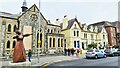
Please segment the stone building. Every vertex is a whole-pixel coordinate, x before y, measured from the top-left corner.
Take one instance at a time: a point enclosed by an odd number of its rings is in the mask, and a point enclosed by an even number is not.
[[[4,12],[0,12],[0,35],[1,39],[0,40],[1,45],[0,48],[1,46],[1,51],[2,53],[0,54],[5,55],[12,55],[13,50],[15,46],[15,41],[17,40],[13,39],[14,34],[15,36],[15,30],[17,26],[18,28],[18,15],[14,14],[12,14]]]

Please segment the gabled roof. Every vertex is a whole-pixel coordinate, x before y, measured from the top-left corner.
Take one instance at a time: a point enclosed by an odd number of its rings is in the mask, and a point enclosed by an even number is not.
[[[86,27],[86,23],[84,23],[83,25],[82,23],[82,27],[83,29],[85,25]]]
[[[39,12],[39,9],[38,8],[35,4],[28,9],[28,10],[23,13],[17,18],[19,18],[23,15],[28,11],[31,11],[29,10],[33,7],[36,7]],[[42,14],[40,11],[40,15],[43,17],[47,24],[48,24],[48,22]]]
[[[68,25],[66,29],[62,29],[64,30],[62,31],[70,29],[74,23],[75,21],[79,24],[78,25],[81,29],[80,22],[78,22],[79,21],[75,18],[73,19],[72,19],[68,21]],[[60,25],[62,28],[63,23],[61,23]]]

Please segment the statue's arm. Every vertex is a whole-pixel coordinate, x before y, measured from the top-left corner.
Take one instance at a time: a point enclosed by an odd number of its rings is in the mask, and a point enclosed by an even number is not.
[[[24,34],[23,37],[28,37],[29,36],[33,34]]]
[[[14,36],[13,39],[17,39],[18,37],[19,36]]]

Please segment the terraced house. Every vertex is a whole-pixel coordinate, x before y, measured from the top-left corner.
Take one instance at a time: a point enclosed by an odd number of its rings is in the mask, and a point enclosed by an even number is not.
[[[78,18],[76,18],[69,20],[68,20],[67,16],[64,16],[63,23],[61,23],[62,33],[63,34],[65,35],[66,46],[64,47],[69,48],[78,48],[82,50],[84,50],[88,47],[87,45],[92,43],[96,43],[98,46],[99,48],[99,46],[103,47],[107,45],[108,43],[108,35],[105,29],[105,28],[100,27],[92,25],[88,25],[88,27],[86,24],[82,24],[76,19]]]
[[[110,47],[118,45],[117,39],[116,36],[117,33],[120,33],[120,22],[118,21],[112,22],[106,21],[102,21],[100,22],[94,23],[91,25],[97,26],[101,26],[99,27],[105,28],[106,32],[107,30],[108,36],[108,42],[109,46],[112,46]]]

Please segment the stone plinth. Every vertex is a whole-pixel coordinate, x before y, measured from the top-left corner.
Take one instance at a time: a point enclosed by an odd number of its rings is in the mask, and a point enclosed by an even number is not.
[[[9,62],[9,66],[31,66],[31,62],[27,61],[25,62],[21,62],[17,63]]]

